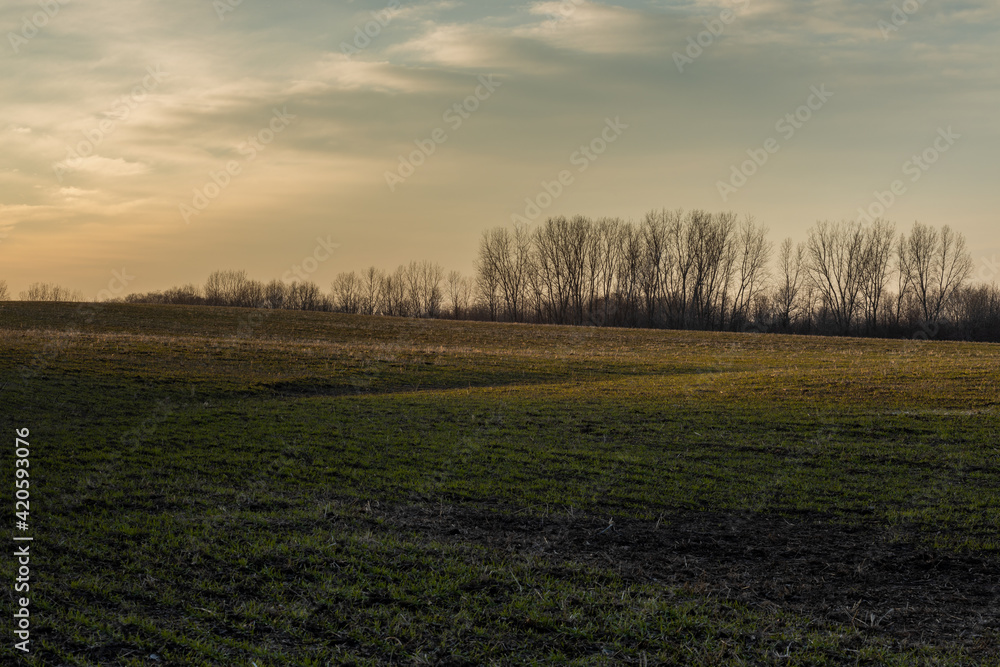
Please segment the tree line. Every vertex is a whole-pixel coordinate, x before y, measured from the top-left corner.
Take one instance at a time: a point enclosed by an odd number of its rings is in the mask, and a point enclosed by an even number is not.
[[[477,258],[477,297],[488,319],[564,324],[847,335],[942,337],[1000,341],[1000,292],[995,284],[973,284],[974,265],[963,236],[946,225],[940,228],[918,223],[901,233],[887,220],[819,222],[809,229],[802,243],[787,237],[775,250],[765,227],[749,216],[739,220],[734,213],[651,211],[638,223],[615,218],[553,217],[534,228],[520,226],[491,228],[482,235]]]
[[[480,314],[473,303],[474,282],[455,270],[446,275],[437,263],[413,261],[390,273],[371,267],[362,273],[342,272],[335,277],[328,293],[313,281],[286,282],[275,280],[266,283],[249,278],[245,270],[221,270],[211,273],[202,287],[191,284],[162,291],[128,295],[121,300],[128,303],[178,304],[320,311],[410,317],[438,317],[475,318]]]
[[[489,229],[481,236],[472,277],[445,270],[437,263],[414,261],[387,272],[375,267],[337,274],[327,292],[314,282],[257,281],[240,270],[215,270],[202,286],[191,285],[124,297],[125,302],[231,306],[255,308],[329,311],[356,314],[578,325],[899,337],[942,338],[1000,341],[1000,288],[974,279],[974,265],[963,236],[946,225],[939,228],[917,222],[905,232],[886,220],[817,222],[800,243],[786,237],[776,248],[768,238],[768,229],[749,216],[741,219],[732,213],[658,210],[635,222],[617,218],[551,217],[534,226],[520,224]],[[51,298],[53,290],[34,285],[21,299]]]
[[[76,302],[83,301],[84,297],[82,292],[52,283],[34,282],[27,289],[19,292],[19,300],[24,301]],[[0,301],[8,300],[9,296],[6,281],[0,280]]]

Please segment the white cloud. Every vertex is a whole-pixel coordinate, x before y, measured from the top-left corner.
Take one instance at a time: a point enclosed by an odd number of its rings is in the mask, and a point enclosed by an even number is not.
[[[311,88],[313,93],[325,87],[330,87],[343,90],[372,90],[382,92],[402,92],[407,93],[422,92],[436,88],[425,71],[400,66],[383,61],[375,62],[349,58],[344,55],[330,53],[315,66],[315,76],[318,81],[297,81],[291,90],[299,91]]]
[[[441,0],[422,4],[409,4],[400,7],[392,12],[393,20],[400,19],[409,19],[422,18],[438,12],[462,7],[462,3],[452,0]]]
[[[601,4],[587,0],[538,1],[503,21],[499,19],[462,23],[439,23],[424,21],[421,34],[386,48],[387,54],[442,67],[487,70],[518,70],[535,73],[563,74],[563,68],[552,56],[553,49],[568,52],[609,56],[663,53],[671,42],[669,35],[677,30],[676,22],[664,14]]]
[[[422,62],[451,67],[468,68],[496,67],[499,63],[503,63],[510,50],[502,37],[493,29],[484,26],[453,24],[442,25],[428,24],[427,28],[420,36],[386,49],[390,54],[413,58]]]
[[[59,194],[67,198],[77,198],[95,193],[95,190],[90,190],[73,187],[64,187],[59,189]]]
[[[510,32],[515,36],[535,39],[552,46],[586,53],[607,54],[651,53],[663,49],[665,31],[667,26],[663,16],[614,6],[605,5],[584,0],[535,2],[529,9],[530,14],[547,20],[518,27]]]
[[[108,176],[122,176],[143,174],[149,171],[148,165],[138,162],[129,162],[122,158],[107,158],[102,156],[94,155],[66,165],[68,168]]]

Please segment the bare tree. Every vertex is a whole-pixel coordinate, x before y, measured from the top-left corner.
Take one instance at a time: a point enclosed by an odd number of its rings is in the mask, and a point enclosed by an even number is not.
[[[597,290],[601,313],[593,312],[597,305],[592,303],[591,321],[600,320],[599,324],[608,325],[613,314],[615,282],[619,275],[619,267],[622,260],[622,233],[623,221],[618,218],[601,218],[595,225],[595,248],[592,254],[592,265],[595,276],[593,281]]]
[[[362,284],[360,289],[361,293],[361,309],[364,314],[373,315],[378,312],[380,293],[381,286],[384,280],[384,276],[383,272],[371,265],[363,274],[361,280]]]
[[[243,286],[240,295],[240,301],[239,305],[245,307],[258,307],[264,298],[265,285],[261,282],[256,280],[247,280]]]
[[[861,289],[864,305],[865,326],[870,333],[874,333],[878,324],[878,317],[883,307],[893,254],[893,243],[896,236],[894,225],[882,219],[876,219],[866,231],[862,263]]]
[[[472,289],[472,285],[470,280],[459,272],[454,270],[448,273],[447,282],[448,301],[452,315],[454,319],[461,319],[468,311],[471,298]]]
[[[176,287],[165,290],[163,294],[163,303],[185,305],[202,305],[204,301],[197,286],[192,284],[188,284],[181,287]]]
[[[285,284],[278,280],[272,280],[265,286],[262,298],[260,304],[261,307],[277,309],[285,308],[287,289]]]
[[[401,267],[401,281],[405,288],[405,298],[407,315],[414,317],[435,317],[439,314],[442,297],[441,283],[443,271],[438,264],[425,261],[421,262],[412,261],[405,267]]]
[[[778,255],[778,266],[780,274],[780,282],[776,287],[773,301],[780,326],[786,330],[791,327],[792,323],[802,308],[800,297],[805,267],[805,248],[801,243],[796,245],[791,238],[786,238],[780,247]]]
[[[910,274],[911,283],[925,323],[939,323],[945,305],[972,275],[973,263],[967,250],[964,236],[956,233],[946,224],[940,231],[932,227],[916,222],[905,245],[906,267]]]
[[[643,256],[640,264],[639,289],[642,295],[647,326],[655,326],[662,301],[664,280],[667,263],[666,252],[670,218],[670,214],[665,210],[647,212],[640,226],[640,234],[643,245]]]
[[[210,305],[243,306],[255,304],[251,300],[253,290],[244,270],[221,270],[210,273],[204,288],[206,302]],[[261,298],[264,287],[261,287]]]
[[[504,301],[508,311],[512,310],[510,300],[506,292],[502,266],[508,261],[507,256],[509,252],[509,234],[506,228],[498,227],[483,232],[480,244],[478,261],[476,265],[484,286],[488,286],[490,292],[496,291]],[[495,308],[490,307],[492,320]]]
[[[512,232],[505,228],[499,227],[484,232],[480,245],[478,264],[484,270],[494,275],[503,299],[507,320],[520,321],[526,297],[531,267],[531,234],[524,225],[516,225]]]
[[[494,264],[477,263],[476,267],[477,271],[476,282],[477,300],[487,311],[491,321],[497,321],[502,301],[499,273]]]
[[[694,257],[689,247],[691,237],[688,232],[691,215],[685,218],[682,211],[678,210],[672,215],[667,232],[667,243],[666,250],[669,260],[666,276],[666,298],[671,326],[685,327],[688,325],[690,280]]]
[[[331,294],[334,308],[342,313],[357,314],[361,307],[361,281],[354,271],[339,273],[334,279],[331,285]]]
[[[531,309],[535,323],[546,321],[546,314],[548,311],[546,296],[546,289],[542,279],[542,274],[539,267],[538,252],[537,248],[533,246],[532,253],[532,260],[530,265],[531,269],[528,276],[526,310]]]
[[[443,299],[443,292],[441,285],[443,278],[443,270],[441,266],[424,260],[417,267],[420,279],[420,295],[419,312],[420,316],[435,318],[439,316]]]
[[[688,249],[692,256],[691,302],[697,327],[712,328],[716,322],[715,317],[719,316],[718,326],[723,327],[729,288],[736,255],[734,240],[735,214],[727,213],[713,215],[695,210],[688,220]]]
[[[534,238],[538,285],[541,289],[542,299],[549,321],[562,324],[569,323],[568,313],[573,295],[570,274],[570,250],[571,222],[564,217],[549,218],[535,231]]]
[[[744,219],[738,231],[737,243],[738,253],[738,284],[731,305],[730,324],[734,327],[740,327],[754,316],[753,309],[758,296],[762,295],[768,278],[767,267],[771,256],[772,244],[766,240],[768,230],[765,226],[756,224],[753,218],[749,216]]]
[[[82,292],[64,287],[54,283],[46,283],[36,282],[29,285],[28,289],[19,293],[20,300],[25,301],[71,302],[77,302],[82,301],[83,297]]]
[[[416,261],[411,261],[409,265],[403,267],[402,277],[405,287],[407,310],[408,315],[412,317],[419,317],[422,315],[421,306],[421,277],[418,265]]]
[[[287,286],[285,298],[285,308],[296,310],[318,310],[322,309],[323,303],[323,299],[321,291],[318,285],[311,281],[300,282],[294,281]]]
[[[382,311],[385,315],[406,317],[410,315],[410,303],[407,297],[407,283],[406,268],[401,265],[393,273],[384,275],[381,291],[382,299]]]
[[[839,333],[846,334],[850,332],[857,312],[863,278],[865,239],[865,230],[858,221],[845,221],[837,223],[823,221],[817,223],[809,232],[807,243],[808,267],[811,281],[823,300],[823,304],[833,318]]]
[[[204,291],[206,302],[210,305],[224,305],[224,295],[223,276],[221,271],[215,271],[210,274],[206,280],[203,291]]]
[[[617,321],[629,326],[637,326],[639,315],[639,291],[640,278],[643,267],[643,244],[641,236],[635,225],[630,222],[622,226],[620,238],[620,257],[616,280],[618,287],[617,298],[621,305],[621,313]]]
[[[0,301],[4,301],[8,300],[8,289],[6,281],[0,279]]]
[[[898,327],[900,325],[905,304],[913,297],[912,273],[910,266],[910,256],[908,250],[908,242],[905,234],[900,234],[897,238],[895,252],[895,270],[897,281],[893,310],[893,324]]]
[[[303,310],[322,310],[324,299],[321,288],[314,282],[310,281],[306,281],[300,284],[300,305]]]
[[[593,249],[592,238],[592,221],[584,216],[576,215],[562,230],[561,242],[559,247],[563,255],[563,264],[566,270],[567,285],[571,302],[574,308],[574,316],[571,323],[580,324],[584,323],[586,302],[589,291],[588,278],[588,267],[591,263],[589,256]]]

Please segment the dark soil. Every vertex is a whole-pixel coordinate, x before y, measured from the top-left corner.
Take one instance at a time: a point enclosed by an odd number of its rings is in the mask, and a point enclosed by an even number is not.
[[[628,581],[666,584],[756,607],[776,607],[808,617],[821,625],[829,621],[887,637],[907,647],[960,645],[979,657],[1000,655],[1000,556],[994,553],[952,553],[919,543],[916,530],[841,523],[828,516],[807,513],[796,517],[685,511],[663,516],[658,522],[623,518],[608,519],[591,516],[525,516],[510,508],[428,504],[387,508],[379,513],[402,530],[419,532],[429,539],[444,542],[480,544],[501,552],[539,555],[618,571]]]

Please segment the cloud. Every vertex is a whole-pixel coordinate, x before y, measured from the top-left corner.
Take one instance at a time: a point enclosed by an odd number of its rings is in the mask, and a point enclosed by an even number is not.
[[[66,165],[68,169],[108,176],[126,176],[142,174],[149,172],[149,166],[140,162],[129,162],[122,158],[107,158],[102,156],[94,155],[75,161],[67,161]]]
[[[480,227],[507,221],[509,209],[559,170],[576,146],[590,139],[605,117],[619,114],[635,129],[559,203],[569,212],[636,212],[647,205],[715,206],[715,181],[737,155],[767,137],[777,117],[801,104],[811,84],[828,84],[838,97],[768,168],[775,191],[763,176],[741,201],[777,226],[797,224],[799,210],[837,216],[837,205],[849,213],[874,188],[942,122],[973,138],[925,183],[967,181],[966,208],[991,221],[989,176],[1000,134],[990,113],[1000,102],[994,85],[1000,45],[995,0],[926,3],[886,38],[876,25],[903,2],[873,3],[857,0],[519,0],[486,3],[451,0],[405,0],[369,44],[347,58],[341,51],[390,1],[301,0],[292,12],[282,5],[243,2],[221,22],[208,0],[151,3],[145,0],[73,2],[0,71],[0,160],[0,226],[28,220],[15,237],[50,255],[54,238],[65,238],[68,257],[102,225],[125,252],[163,263],[160,239],[146,246],[146,227],[181,247],[193,246],[201,227],[178,234],[177,204],[232,159],[244,161],[239,147],[266,125],[274,108],[286,108],[300,120],[246,169],[204,219],[220,235],[249,227],[259,231],[260,255],[225,246],[233,261],[266,272],[276,254],[301,255],[298,236],[333,229],[372,249],[366,260],[383,266],[395,259],[467,257]],[[448,139],[405,188],[388,198],[382,174],[438,126],[448,129]],[[480,74],[496,74],[504,88],[454,132],[441,114],[474,91]],[[672,58],[727,8],[738,14],[692,67],[679,74]],[[125,118],[113,105],[143,81],[147,67],[159,63],[171,74]],[[59,183],[52,170],[108,119],[117,122],[90,157],[65,166],[71,177]],[[15,26],[35,0],[18,0],[0,7],[0,18]],[[166,284],[187,279],[180,266],[162,264]],[[828,190],[832,209],[815,210],[811,192]],[[204,243],[204,269],[216,268],[218,248]],[[387,251],[381,235],[399,242]],[[420,236],[405,236],[421,224]]]
[[[429,2],[422,4],[417,4],[409,3],[392,11],[393,20],[400,19],[408,19],[425,18],[437,13],[462,7],[463,3],[452,0],[440,0],[433,2]]]
[[[350,91],[367,90],[391,93],[408,93],[425,92],[438,88],[428,73],[417,68],[409,68],[382,61],[375,62],[348,58],[342,54],[331,53],[323,57],[314,67],[315,81],[297,81],[291,89],[300,92],[311,88],[311,92],[316,92],[326,87]]]
[[[651,53],[662,51],[664,47],[663,37],[671,27],[665,16],[582,0],[561,0],[535,3],[528,8],[531,16],[547,18],[542,22],[519,26],[511,31],[512,35],[536,40],[561,49],[593,54],[628,54]]]
[[[556,58],[576,53],[606,56],[648,54],[664,51],[664,35],[672,28],[668,17],[643,11],[579,0],[560,2],[536,2],[507,17],[492,17],[485,20],[443,23],[424,21],[418,27],[418,34],[385,49],[388,55],[432,65],[456,69],[501,70],[517,70],[539,74],[557,74],[565,72],[565,64]]]
[[[453,68],[468,69],[495,68],[499,65],[509,68],[515,66],[521,59],[517,57],[517,50],[509,37],[486,26],[471,24],[441,24],[427,23],[422,34],[387,49],[387,53],[407,59],[413,59],[423,63]]]
[[[83,189],[74,187],[63,187],[58,190],[59,194],[67,198],[78,198],[96,193],[96,190]]]

